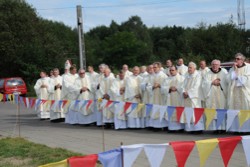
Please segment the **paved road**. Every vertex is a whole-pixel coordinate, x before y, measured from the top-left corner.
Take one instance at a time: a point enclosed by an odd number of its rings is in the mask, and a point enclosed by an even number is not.
[[[102,127],[89,126],[69,125],[62,123],[52,123],[49,121],[40,121],[32,110],[21,108],[20,112],[21,132],[21,136],[36,143],[44,144],[51,147],[58,147],[65,148],[69,150],[85,154],[88,154],[102,152]],[[130,130],[104,130],[105,146],[106,150],[108,150],[119,146],[121,141],[126,145],[141,143],[148,143],[157,144],[180,140],[198,140],[211,138],[224,137],[230,136],[230,134],[216,135],[208,133],[197,135],[193,135],[185,133],[169,133],[165,131],[155,132],[144,129]],[[16,126],[17,110],[17,105],[6,103],[0,103],[0,135],[5,136],[18,136],[18,126]],[[247,167],[245,157],[241,143],[237,147],[229,163],[229,167]],[[207,161],[206,167],[220,167],[224,166],[221,158],[219,149],[216,148]],[[170,146],[167,150],[162,166],[176,167],[175,157]],[[186,164],[187,167],[199,167],[199,159],[197,150],[195,147]],[[136,161],[134,167],[150,166],[143,151]]]

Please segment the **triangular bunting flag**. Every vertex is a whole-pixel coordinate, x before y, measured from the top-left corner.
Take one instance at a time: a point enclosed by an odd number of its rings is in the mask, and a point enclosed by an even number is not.
[[[103,166],[104,167],[122,167],[122,153],[121,155],[122,150],[120,149],[115,149],[113,150],[112,150],[104,152],[98,154],[98,159],[101,163]]]
[[[75,111],[78,107],[79,109],[79,106],[80,100],[75,100],[74,103],[75,101],[74,106]]]
[[[113,102],[114,101],[108,100],[105,106],[105,108],[108,108]]]
[[[135,144],[137,145],[123,146],[122,145],[123,153],[123,157],[124,167],[130,167],[132,166],[134,162],[137,158],[141,151],[143,147],[143,145],[141,144]]]
[[[216,129],[218,129],[221,125],[226,116],[227,110],[225,109],[216,109],[217,115]]]
[[[89,100],[84,100],[81,107],[79,108],[83,108],[88,104]]]
[[[166,151],[168,144],[146,144],[148,145],[144,145],[144,150],[147,157],[149,161],[151,167],[160,167]]]
[[[219,142],[219,146],[221,155],[225,166],[226,167],[228,166],[228,163],[233,153],[233,152],[239,141],[240,141],[243,139],[239,136],[235,137],[221,138],[218,138]]]
[[[183,141],[185,142],[180,141],[178,142],[171,142],[170,144],[172,147],[173,148],[177,163],[178,167],[184,167],[187,160],[191,152],[192,151],[195,144],[195,142],[193,141]]]
[[[146,104],[146,116],[149,116],[151,111],[152,111],[153,105],[154,104]]]
[[[142,110],[145,105],[146,104],[140,103],[137,105],[136,112],[137,112],[141,110]]]
[[[68,100],[62,100],[62,107],[63,109],[66,104],[67,104]]]
[[[194,113],[194,109],[189,107],[185,107],[184,112],[185,113],[187,126],[190,128],[191,121],[193,117]]]
[[[138,104],[139,103],[132,103],[131,106],[131,111],[132,111],[137,108]]]
[[[4,100],[3,99],[3,94],[0,93],[0,101]]]
[[[22,100],[24,104],[24,107],[28,108],[27,107],[27,103],[26,98],[22,97]]]
[[[249,118],[250,120],[250,110],[240,110],[239,114],[238,112],[239,123],[240,125],[239,124],[240,128]]]
[[[168,117],[168,121],[171,121],[171,118],[175,110],[175,107],[173,106],[168,106],[167,109]]]
[[[72,157],[68,159],[69,165],[71,167],[94,167],[96,166],[97,158],[98,160],[98,155],[94,154],[90,155],[84,156],[80,156]]]
[[[209,155],[210,155],[217,145],[218,144],[218,140],[216,139],[209,139],[205,140],[200,140],[195,142],[197,147],[200,159],[200,165],[201,167],[205,165],[207,158],[208,160]]]
[[[37,99],[31,98],[29,99],[30,107],[31,108],[33,108],[35,104],[36,100]]]
[[[250,136],[242,136],[242,144],[244,151],[247,162],[247,165],[250,166]]]
[[[177,122],[180,123],[180,119],[182,114],[184,110],[184,107],[176,107],[176,112]]]
[[[86,109],[88,110],[90,106],[93,102],[93,100],[89,100],[87,104]]]
[[[44,165],[43,165],[37,167],[68,167],[68,162],[66,161],[68,161],[66,158],[65,160],[57,162]]]
[[[216,110],[214,109],[205,109],[204,114],[205,112],[206,120],[206,128],[207,130],[209,126],[214,118],[215,118],[216,114]]]
[[[226,130],[228,131],[230,127],[231,127],[234,120],[237,115],[238,115],[239,111],[240,110],[229,110],[227,111],[227,115]]]
[[[195,126],[200,120],[204,112],[204,108],[194,108],[195,124],[194,122]]]
[[[124,109],[124,113],[126,113],[126,112],[131,105],[131,102],[125,102]]]

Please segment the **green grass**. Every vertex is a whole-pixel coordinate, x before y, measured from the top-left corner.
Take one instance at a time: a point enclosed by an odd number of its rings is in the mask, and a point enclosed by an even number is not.
[[[36,144],[28,141],[22,138],[2,138],[4,139],[0,139],[0,167],[33,167],[49,163],[54,162],[60,161],[76,155],[82,155],[79,153],[75,153],[64,149],[58,148],[52,148],[45,146],[47,145]]]

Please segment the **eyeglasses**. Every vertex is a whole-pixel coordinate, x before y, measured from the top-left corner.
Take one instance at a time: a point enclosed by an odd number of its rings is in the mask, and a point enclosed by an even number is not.
[[[81,74],[86,74],[84,73],[78,73]]]
[[[168,70],[171,71],[176,71],[174,70]]]
[[[235,58],[235,60],[241,60],[241,58]]]

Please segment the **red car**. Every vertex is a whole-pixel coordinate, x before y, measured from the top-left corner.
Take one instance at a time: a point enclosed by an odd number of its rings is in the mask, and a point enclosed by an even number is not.
[[[26,96],[27,90],[26,84],[25,83],[23,79],[19,77],[14,77],[10,78],[1,78],[0,81],[0,93],[5,94],[11,94],[16,93],[22,96]]]

